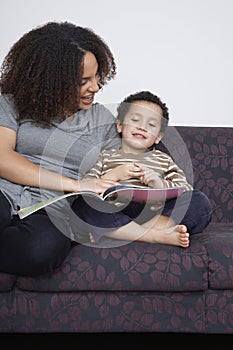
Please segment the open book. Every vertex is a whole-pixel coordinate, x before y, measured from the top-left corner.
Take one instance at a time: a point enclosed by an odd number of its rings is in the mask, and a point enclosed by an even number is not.
[[[147,202],[148,201],[152,202],[163,201],[163,202],[169,199],[178,197],[181,193],[185,191],[185,187],[181,186],[172,188],[163,188],[159,189],[155,188],[141,186],[127,185],[118,185],[110,187],[101,194],[96,193],[91,191],[83,191],[68,193],[48,199],[42,201],[25,208],[20,209],[18,212],[20,219],[22,219],[39,210],[51,204],[68,197],[73,196],[83,195],[88,196],[93,196],[98,198],[102,200],[114,202],[117,200],[117,202],[127,202],[134,201],[139,202],[143,201]]]

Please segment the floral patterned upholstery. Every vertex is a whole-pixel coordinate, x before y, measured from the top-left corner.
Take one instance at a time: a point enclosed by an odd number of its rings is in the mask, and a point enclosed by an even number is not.
[[[185,172],[189,180],[194,184],[195,188],[202,190],[210,199],[213,211],[213,216],[212,223],[219,222],[233,222],[233,216],[232,214],[233,210],[233,129],[220,127],[185,127],[179,126],[175,128],[173,127],[167,129],[167,132],[160,148],[168,151]]]
[[[75,247],[60,269],[54,273],[52,280],[49,275],[38,278],[21,277],[18,281],[19,288],[32,291],[58,291],[62,292],[91,291],[154,291],[158,292],[197,291],[202,291],[206,289],[208,284],[207,271],[207,265],[208,263],[205,248],[197,241],[187,249],[163,245],[151,245],[144,243],[134,243],[115,248],[92,248],[79,245]]]
[[[167,150],[185,171],[189,180],[194,182],[195,187],[203,191],[210,199],[213,210],[213,220],[204,232],[193,236],[189,248],[183,248],[159,244],[154,245],[136,242],[113,248],[94,248],[81,245],[75,245],[61,267],[51,275],[47,275],[34,278],[16,276],[0,273],[0,332],[20,332],[25,333],[50,332],[78,332],[174,332],[197,333],[233,333],[233,152],[233,129],[225,127],[198,127],[179,126],[168,128],[163,142],[159,147]]]

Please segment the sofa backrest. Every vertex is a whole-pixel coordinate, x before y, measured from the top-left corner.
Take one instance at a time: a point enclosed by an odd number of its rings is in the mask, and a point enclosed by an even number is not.
[[[228,223],[233,222],[233,128],[227,127],[207,127],[185,126],[168,126],[164,137],[158,146],[158,148],[169,153],[184,171],[188,179],[196,189],[203,191],[209,197],[213,210],[213,217],[212,222],[217,222]]]

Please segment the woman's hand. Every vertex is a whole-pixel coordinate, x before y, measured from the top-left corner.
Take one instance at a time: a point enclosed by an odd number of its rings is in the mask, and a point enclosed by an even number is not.
[[[100,179],[95,179],[87,178],[82,180],[76,181],[77,185],[77,189],[76,187],[75,191],[92,191],[97,193],[101,193],[105,191],[108,188],[112,186],[119,185],[116,181]]]

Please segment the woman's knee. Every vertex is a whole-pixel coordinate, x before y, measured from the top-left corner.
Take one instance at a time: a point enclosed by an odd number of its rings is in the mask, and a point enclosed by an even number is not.
[[[29,234],[25,236],[25,237],[22,249],[25,253],[25,258],[23,259],[27,262],[28,270],[27,275],[38,275],[50,272],[59,266],[64,260],[68,254],[70,250],[71,246],[71,240],[57,229],[56,227],[50,224],[44,222],[47,221],[47,218],[43,218],[41,224],[36,227],[32,216],[31,220],[24,224],[24,232],[28,231]]]

